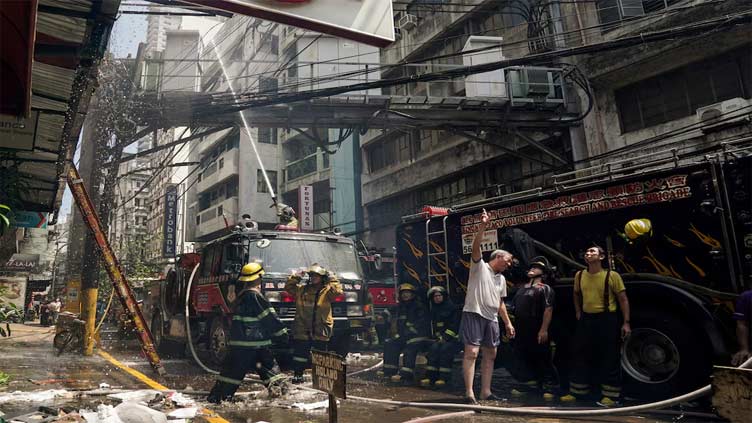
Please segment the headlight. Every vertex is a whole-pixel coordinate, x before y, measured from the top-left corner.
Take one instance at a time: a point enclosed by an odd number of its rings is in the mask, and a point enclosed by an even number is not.
[[[357,303],[358,301],[358,293],[356,292],[346,292],[344,293],[345,297],[345,302],[352,303]]]
[[[275,292],[267,292],[264,294],[267,300],[271,302],[281,302],[281,292],[277,291]]]
[[[347,308],[347,316],[362,316],[363,312],[361,306],[357,305],[348,305]]]

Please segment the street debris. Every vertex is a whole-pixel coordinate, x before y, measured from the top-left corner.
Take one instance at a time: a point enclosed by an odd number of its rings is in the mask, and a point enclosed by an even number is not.
[[[45,391],[40,391],[28,392],[16,391],[9,393],[0,394],[0,404],[11,402],[20,402],[43,403],[55,399],[73,398],[75,393],[65,390],[47,390]]]
[[[328,409],[329,405],[329,401],[327,400],[320,401],[311,403],[303,403],[297,402],[292,404],[292,408],[297,409],[304,411],[309,411],[323,409]]]

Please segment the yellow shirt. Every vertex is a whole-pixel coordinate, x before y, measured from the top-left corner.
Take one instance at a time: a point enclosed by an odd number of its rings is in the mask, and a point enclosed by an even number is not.
[[[589,273],[586,269],[580,272],[580,284],[577,283],[577,277],[575,277],[575,293],[582,292],[582,296],[583,302],[582,306],[585,313],[600,313],[604,311],[604,303],[603,299],[604,295],[603,289],[607,271],[603,270],[594,274]],[[609,283],[611,292],[609,294],[609,312],[615,312],[617,308],[616,303],[616,294],[625,290],[624,282],[617,272],[611,271],[609,277]]]

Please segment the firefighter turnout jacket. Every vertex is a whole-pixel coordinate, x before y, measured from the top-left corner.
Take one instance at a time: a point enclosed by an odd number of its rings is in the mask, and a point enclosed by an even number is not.
[[[456,307],[448,297],[440,304],[431,304],[431,319],[433,327],[433,334],[435,339],[444,342],[459,342],[459,326],[461,319],[461,308]]]
[[[425,305],[416,298],[410,301],[399,303],[393,322],[392,333],[394,334],[393,339],[398,339],[408,343],[429,340],[431,332],[431,317]]]
[[[229,345],[234,348],[247,348],[252,349],[269,348],[273,342],[283,342],[287,336],[287,329],[283,322],[279,319],[274,309],[262,294],[252,289],[244,289],[238,296],[234,304],[234,312],[231,325]]]
[[[297,275],[290,275],[284,289],[295,298],[296,314],[293,326],[293,339],[298,340],[305,340],[328,341],[332,335],[334,322],[331,304],[338,296],[343,294],[343,289],[337,278],[330,273],[324,281],[318,285],[309,284],[301,285],[301,277]]]

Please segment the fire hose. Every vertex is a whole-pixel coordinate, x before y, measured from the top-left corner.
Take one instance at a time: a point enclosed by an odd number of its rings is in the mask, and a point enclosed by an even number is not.
[[[433,403],[387,400],[348,395],[348,399],[365,402],[397,406],[452,410],[484,411],[502,414],[551,417],[589,417],[625,414],[643,412],[665,408],[696,399],[711,393],[711,384],[685,394],[664,400],[639,405],[604,409],[572,409],[525,407],[502,407],[462,404],[442,403]],[[204,370],[212,374],[220,373],[206,366],[198,357],[193,346],[189,318],[189,299],[193,280],[200,264],[196,264],[193,270],[187,286],[185,304],[185,314],[186,330],[189,346],[194,359]],[[383,361],[369,368],[348,374],[350,376],[366,372],[381,367]],[[752,363],[752,358],[749,358],[737,368],[748,368]],[[313,388],[299,387],[301,389],[310,390]],[[256,381],[256,378],[248,378],[252,381]]]

